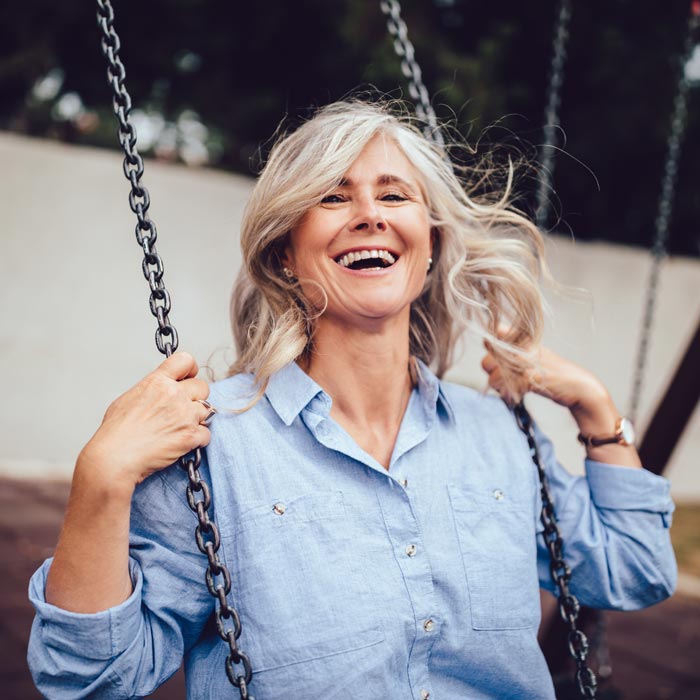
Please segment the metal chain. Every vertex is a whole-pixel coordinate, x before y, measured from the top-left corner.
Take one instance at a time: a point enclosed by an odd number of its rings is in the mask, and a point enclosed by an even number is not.
[[[580,607],[578,600],[570,591],[568,585],[571,576],[571,572],[563,557],[563,541],[558,526],[545,472],[541,465],[532,427],[532,420],[522,401],[514,410],[516,422],[527,438],[532,458],[538,472],[542,501],[541,519],[543,523],[545,542],[550,554],[550,574],[559,591],[559,610],[562,618],[569,626],[568,643],[569,651],[576,664],[576,681],[582,697],[591,700],[595,700],[597,683],[595,675],[587,665],[588,642],[584,633],[578,629],[576,623]],[[443,142],[427,91],[421,80],[421,72],[414,58],[414,49],[407,36],[407,28],[400,16],[400,4],[395,0],[383,0],[380,4],[383,12],[388,15],[387,25],[391,34],[395,37],[394,48],[402,59],[402,70],[405,76],[418,80],[411,90],[412,99],[421,101],[415,106],[418,116],[424,119],[428,114],[428,122],[432,128],[424,130],[425,136],[442,146]],[[561,69],[563,65],[563,38],[559,52],[561,59],[554,64],[559,66],[557,84],[561,86]],[[563,0],[562,5],[570,16],[570,0]],[[567,15],[561,26],[560,33],[566,33]],[[557,99],[554,103],[552,122],[556,120]]]
[[[164,265],[156,249],[157,232],[155,224],[149,215],[150,199],[148,191],[141,181],[144,170],[144,164],[136,146],[136,132],[130,121],[131,99],[124,85],[125,69],[119,56],[120,40],[113,27],[114,13],[110,0],[97,0],[97,18],[101,33],[101,48],[108,62],[107,76],[113,91],[113,108],[119,123],[118,137],[125,155],[123,167],[125,176],[130,181],[129,205],[137,217],[136,238],[144,253],[142,269],[150,289],[149,307],[158,324],[155,339],[158,350],[169,358],[178,346],[178,334],[169,319],[171,300],[163,281]],[[220,546],[220,536],[217,526],[208,513],[211,503],[210,489],[200,475],[201,451],[197,450],[180,458],[179,465],[188,475],[186,494],[188,505],[197,517],[198,523],[195,529],[195,538],[198,549],[207,557],[208,564],[205,575],[207,589],[217,602],[215,615],[218,634],[228,645],[230,651],[225,661],[225,670],[229,681],[239,690],[240,700],[255,700],[247,691],[253,675],[251,663],[247,655],[236,646],[241,633],[240,618],[235,608],[229,604],[228,599],[231,589],[231,575],[218,554]]]
[[[401,60],[401,69],[404,77],[408,79],[408,85],[409,93],[415,105],[416,115],[424,124],[423,131],[426,137],[441,147],[444,147],[444,140],[438,125],[435,112],[430,101],[428,90],[423,82],[421,70],[415,58],[415,49],[408,37],[407,26],[401,16],[401,7],[398,0],[380,0],[381,11],[387,16],[387,27],[390,34],[394,38],[393,45],[396,54]]]
[[[544,540],[550,555],[550,574],[558,590],[558,602],[560,615],[569,628],[568,637],[569,652],[576,665],[575,677],[580,694],[583,698],[592,699],[596,697],[597,680],[595,674],[587,665],[588,642],[585,634],[576,625],[581,604],[568,588],[572,572],[563,557],[564,544],[558,525],[545,471],[541,465],[538,448],[535,440],[532,420],[522,401],[513,409],[517,424],[527,438],[531,456],[539,474],[542,508],[540,517],[544,528]]]
[[[566,49],[569,36],[569,28],[572,11],[572,0],[561,0],[555,26],[553,44],[552,59],[545,112],[544,142],[540,150],[535,218],[538,227],[542,229],[546,226],[549,218],[550,209],[552,181],[555,162],[555,149],[559,125],[559,111],[561,103],[561,92],[564,76],[564,66],[566,58]]]
[[[667,145],[667,153],[655,222],[655,236],[651,250],[652,262],[646,290],[642,326],[639,339],[629,405],[628,415],[634,423],[637,417],[648,356],[650,338],[654,317],[661,266],[666,254],[675,187],[677,179],[681,145],[686,130],[688,97],[691,84],[685,72],[685,67],[691,56],[696,42],[695,34],[700,28],[700,10],[696,9],[697,3],[694,3],[689,20],[686,41],[679,61],[680,72]]]
[[[559,591],[559,610],[562,618],[569,626],[568,645],[570,654],[576,663],[576,681],[582,697],[591,700],[595,698],[597,683],[595,675],[586,664],[588,644],[585,634],[576,626],[580,605],[568,588],[571,572],[563,557],[563,541],[558,526],[545,472],[540,464],[539,455],[532,428],[532,420],[522,401],[514,410],[516,422],[527,438],[532,458],[537,470],[541,487],[542,507],[541,517],[544,527],[545,542],[550,554],[550,574]],[[380,4],[382,11],[388,16],[387,25],[390,33],[395,37],[394,44],[395,51],[402,59],[402,71],[406,77],[415,81],[409,84],[410,95],[417,101],[416,112],[419,117],[427,121],[431,128],[424,129],[425,136],[442,146],[443,142],[426,88],[422,82],[421,71],[414,58],[414,49],[407,36],[407,28],[400,15],[400,6],[397,0],[382,0]],[[550,92],[550,109],[548,113],[548,122],[554,123],[559,102],[558,92],[561,85],[564,54],[564,41],[568,33],[567,27],[570,14],[570,0],[563,0],[558,34],[559,42],[555,41],[555,57],[552,84],[556,86],[554,98]]]

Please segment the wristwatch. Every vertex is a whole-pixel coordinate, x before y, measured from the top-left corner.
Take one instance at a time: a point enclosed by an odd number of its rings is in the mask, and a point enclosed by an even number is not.
[[[616,443],[625,446],[634,445],[636,437],[634,427],[631,421],[625,417],[620,417],[616,422],[614,435],[607,437],[600,437],[586,436],[579,432],[578,440],[587,447],[594,447],[607,444]]]

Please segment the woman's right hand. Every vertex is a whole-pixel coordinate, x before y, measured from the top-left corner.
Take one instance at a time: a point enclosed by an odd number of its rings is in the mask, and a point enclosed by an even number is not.
[[[207,417],[208,409],[197,401],[208,398],[209,390],[207,383],[196,378],[199,366],[189,353],[179,352],[174,354],[137,384],[114,401],[106,411],[101,425],[82,451],[78,460],[78,468],[90,470],[93,478],[97,476],[116,486],[131,490],[151,474],[173,463],[182,455],[196,448],[206,446],[211,438],[208,428],[199,422]]]

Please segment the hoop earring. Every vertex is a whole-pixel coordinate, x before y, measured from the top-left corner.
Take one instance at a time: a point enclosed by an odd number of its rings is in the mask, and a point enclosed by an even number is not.
[[[294,277],[294,272],[289,268],[285,266],[285,267],[282,268],[282,271],[285,277],[289,280],[293,279]]]

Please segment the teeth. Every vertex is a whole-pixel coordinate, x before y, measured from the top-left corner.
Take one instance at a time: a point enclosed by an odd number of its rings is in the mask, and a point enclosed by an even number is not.
[[[396,262],[396,257],[386,250],[381,250],[373,249],[369,250],[353,251],[345,254],[335,261],[343,267],[347,267],[354,262],[363,259],[376,258],[385,260],[390,266]],[[376,268],[369,268],[372,269],[384,269],[383,268]]]

